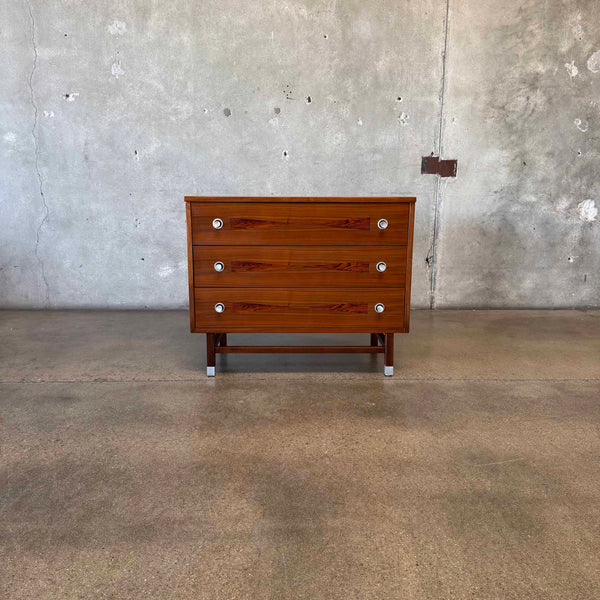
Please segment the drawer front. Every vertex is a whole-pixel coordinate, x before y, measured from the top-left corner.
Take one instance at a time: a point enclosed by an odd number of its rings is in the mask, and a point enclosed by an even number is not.
[[[306,289],[256,288],[196,288],[194,292],[195,298],[195,330],[210,332],[295,332],[344,331],[353,332],[386,332],[403,331],[404,325],[405,291],[401,288],[367,290],[359,288],[327,289],[320,288]],[[374,307],[379,303],[384,304],[384,312],[378,313]],[[223,312],[217,312],[215,306],[219,303],[223,305]]]
[[[254,244],[339,245],[408,245],[409,203],[378,204],[326,203],[321,204],[297,203],[282,204],[256,203],[251,204],[237,203],[191,203],[192,241],[193,245],[249,245]],[[387,228],[380,228],[379,220],[387,221]],[[217,229],[213,224],[215,218],[222,225]]]
[[[406,280],[407,247],[403,246],[364,246],[358,247],[342,246],[194,246],[194,286],[239,287],[299,287],[303,286],[322,287],[404,287]]]

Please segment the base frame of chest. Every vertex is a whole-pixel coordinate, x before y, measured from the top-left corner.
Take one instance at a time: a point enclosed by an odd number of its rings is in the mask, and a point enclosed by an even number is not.
[[[370,345],[345,346],[341,345],[327,346],[323,345],[315,346],[302,346],[294,345],[276,346],[272,345],[240,346],[228,346],[227,333],[206,333],[207,351],[207,376],[211,377],[216,375],[216,354],[265,353],[359,353],[384,354],[384,376],[393,376],[394,350],[394,333],[370,333]]]

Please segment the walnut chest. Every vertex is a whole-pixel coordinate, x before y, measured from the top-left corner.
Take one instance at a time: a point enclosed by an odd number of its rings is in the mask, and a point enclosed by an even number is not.
[[[393,375],[393,333],[408,333],[409,326],[412,249],[415,198],[371,197],[186,197],[190,315],[190,331],[207,334],[207,375],[215,375],[215,354],[245,352],[378,352],[385,354],[385,375]],[[267,333],[370,332],[370,344],[362,346],[233,346],[228,344],[227,333]]]

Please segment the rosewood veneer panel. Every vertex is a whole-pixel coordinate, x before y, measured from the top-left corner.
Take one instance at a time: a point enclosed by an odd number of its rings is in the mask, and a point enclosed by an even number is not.
[[[279,204],[275,203],[232,203],[192,203],[191,215],[192,221],[192,244],[197,245],[270,245],[274,244],[315,245],[379,245],[407,245],[408,236],[409,204],[383,204],[363,205],[355,203],[337,203],[316,205],[308,203]],[[222,219],[223,227],[217,230],[213,227],[213,219]],[[385,229],[378,228],[379,219],[386,219],[389,226]]]
[[[401,246],[228,246],[193,246],[194,281],[196,287],[210,286],[231,287],[280,287],[284,286],[333,287],[404,287],[406,278],[407,246]],[[379,272],[375,266],[381,262],[385,263],[385,272]],[[223,271],[217,272],[214,265],[219,262],[223,263]]]
[[[361,331],[404,332],[404,288],[380,289],[375,292],[364,288],[319,289],[283,288],[195,288],[195,314],[196,330],[204,332],[316,332],[325,331],[334,332]],[[385,304],[385,313],[378,314],[373,307],[378,303]],[[215,312],[215,303],[223,303],[225,310],[221,313]]]

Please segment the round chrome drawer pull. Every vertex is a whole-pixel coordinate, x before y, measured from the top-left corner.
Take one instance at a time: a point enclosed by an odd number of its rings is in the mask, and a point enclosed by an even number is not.
[[[217,303],[214,308],[217,313],[223,313],[225,309],[225,307],[223,303]]]
[[[214,263],[214,270],[218,272],[222,272],[224,269],[224,263],[220,261],[218,261]]]
[[[223,222],[220,218],[216,218],[212,221],[212,225],[214,229],[221,229],[223,226]]]
[[[385,308],[384,304],[380,303],[377,303],[374,308],[377,313],[383,313],[385,309]]]
[[[377,271],[382,272],[386,271],[387,267],[386,263],[382,261],[376,264],[376,267]]]
[[[383,230],[388,228],[388,221],[385,219],[380,219],[378,222],[378,228]]]

